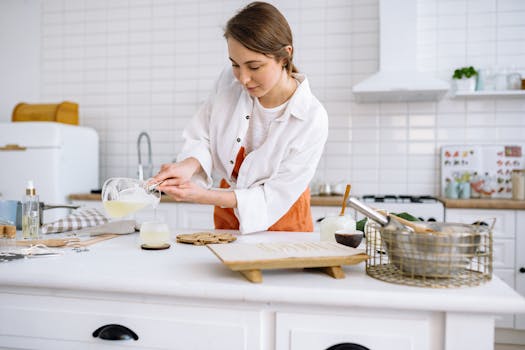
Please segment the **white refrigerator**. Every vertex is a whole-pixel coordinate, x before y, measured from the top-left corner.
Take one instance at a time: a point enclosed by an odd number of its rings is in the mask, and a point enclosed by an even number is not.
[[[25,190],[28,180],[33,180],[40,201],[46,204],[66,204],[68,195],[74,193],[87,193],[99,187],[99,140],[97,132],[91,128],[52,122],[11,122],[0,124],[0,199],[11,200],[21,200],[25,194]],[[50,222],[64,216],[68,212],[62,209],[55,209],[44,212],[44,222]]]

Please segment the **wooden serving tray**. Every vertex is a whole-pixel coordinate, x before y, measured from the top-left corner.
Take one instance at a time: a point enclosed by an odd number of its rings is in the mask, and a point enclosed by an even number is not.
[[[270,269],[299,268],[316,268],[337,279],[346,278],[341,266],[357,264],[369,258],[362,249],[356,249],[333,242],[275,242],[273,243],[265,243],[245,244],[241,243],[221,244],[208,244],[207,247],[228,267],[233,271],[238,271],[252,283],[262,283],[262,274],[261,270]]]

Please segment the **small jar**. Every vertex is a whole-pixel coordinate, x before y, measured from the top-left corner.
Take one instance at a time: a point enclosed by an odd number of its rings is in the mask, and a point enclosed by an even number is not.
[[[522,82],[520,73],[514,72],[507,75],[507,85],[509,90],[520,90],[521,88],[521,82]]]
[[[356,222],[352,216],[348,215],[329,215],[321,221],[320,228],[320,241],[330,241],[335,242],[335,232],[339,230],[356,231]]]
[[[458,188],[458,184],[455,182],[452,181],[447,183],[445,187],[445,197],[451,199],[458,199],[459,193]]]
[[[504,68],[499,70],[498,71],[495,77],[495,90],[501,91],[508,90],[508,82],[507,78],[508,74],[508,69]]]
[[[489,90],[495,90],[495,81],[496,75],[494,71],[492,69],[488,68],[484,68],[479,70],[477,78],[477,83],[476,90],[480,91]]]
[[[516,169],[512,171],[511,179],[512,189],[512,199],[517,200],[524,200],[525,198],[525,169]]]
[[[460,182],[458,185],[458,198],[463,199],[470,199],[471,195],[471,187],[470,182]]]

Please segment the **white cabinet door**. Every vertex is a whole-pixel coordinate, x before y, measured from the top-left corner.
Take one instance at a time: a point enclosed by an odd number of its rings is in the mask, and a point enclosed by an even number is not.
[[[181,228],[196,229],[200,229],[209,230],[214,228],[213,214],[214,206],[210,205],[197,204],[183,203],[178,204],[178,222],[176,227]]]
[[[495,269],[494,274],[496,275],[503,281],[512,288],[515,288],[515,282],[514,275],[515,277],[514,269]],[[514,315],[510,314],[506,314],[504,315],[499,315],[496,319],[496,328],[514,328]]]
[[[371,350],[435,350],[443,348],[442,341],[443,332],[442,327],[443,322],[438,317],[427,314],[410,315],[392,314],[378,314],[370,311],[366,313],[356,311],[350,316],[340,316],[325,314],[320,315],[288,313],[276,313],[276,350],[325,350],[332,346],[343,343],[351,343],[360,345]]]
[[[525,297],[525,211],[517,211],[516,230],[516,268],[515,272],[516,280],[516,289],[521,295]],[[525,315],[521,314],[516,316],[516,328],[525,330]]]
[[[178,220],[178,209],[179,203],[168,202],[164,203],[162,201],[156,209],[157,213],[159,219],[167,223],[170,229],[173,230],[177,228]]]
[[[155,303],[125,302],[77,298],[0,294],[1,301],[0,308],[0,344],[10,349],[97,349],[101,348],[176,349],[229,349],[248,350],[260,348],[260,316],[257,310],[238,310],[200,306],[164,305]],[[125,326],[138,336],[137,340],[106,340],[93,336],[94,331],[101,327],[112,324]]]
[[[520,227],[525,227],[525,218],[523,223],[519,224],[519,217],[524,214],[519,211],[510,210],[473,209],[446,209],[446,222],[459,222],[471,224],[481,220],[488,223],[492,217],[496,219],[493,235],[494,239],[493,244],[493,263],[494,273],[506,282],[510,286],[519,291],[519,274],[516,270],[516,260],[520,259],[518,250],[520,245],[518,241]],[[523,323],[521,327],[525,330],[525,317],[521,316],[506,315],[499,317],[496,321],[496,326],[503,328],[512,328],[519,324],[514,322],[514,317],[517,319],[523,318]],[[521,294],[525,296],[525,280],[522,287]],[[525,274],[522,274],[522,279],[525,279]]]
[[[507,269],[514,270],[515,262],[515,239],[493,239],[493,269]]]

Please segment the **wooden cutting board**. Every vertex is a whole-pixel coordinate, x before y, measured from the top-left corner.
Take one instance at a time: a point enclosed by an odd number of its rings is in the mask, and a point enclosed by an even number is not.
[[[238,271],[251,282],[262,283],[262,275],[261,270],[267,269],[310,268],[317,268],[335,278],[344,278],[345,274],[340,266],[357,264],[368,259],[368,255],[363,250],[349,247],[333,242],[275,242],[271,243],[265,243],[245,244],[241,243],[221,244],[212,244],[206,245],[223,263],[233,271]]]
[[[30,246],[40,244],[46,245],[48,247],[65,247],[63,246],[72,247],[85,247],[106,240],[120,236],[119,234],[100,234],[93,238],[85,240],[81,240],[77,237],[67,238],[59,238],[36,240],[20,240],[16,241],[16,246]]]
[[[40,244],[46,245],[48,247],[62,247],[67,245],[71,243],[75,243],[80,241],[80,239],[78,238],[53,238],[55,239],[51,239],[29,240],[20,240],[16,241],[16,245],[19,246],[30,246]]]

